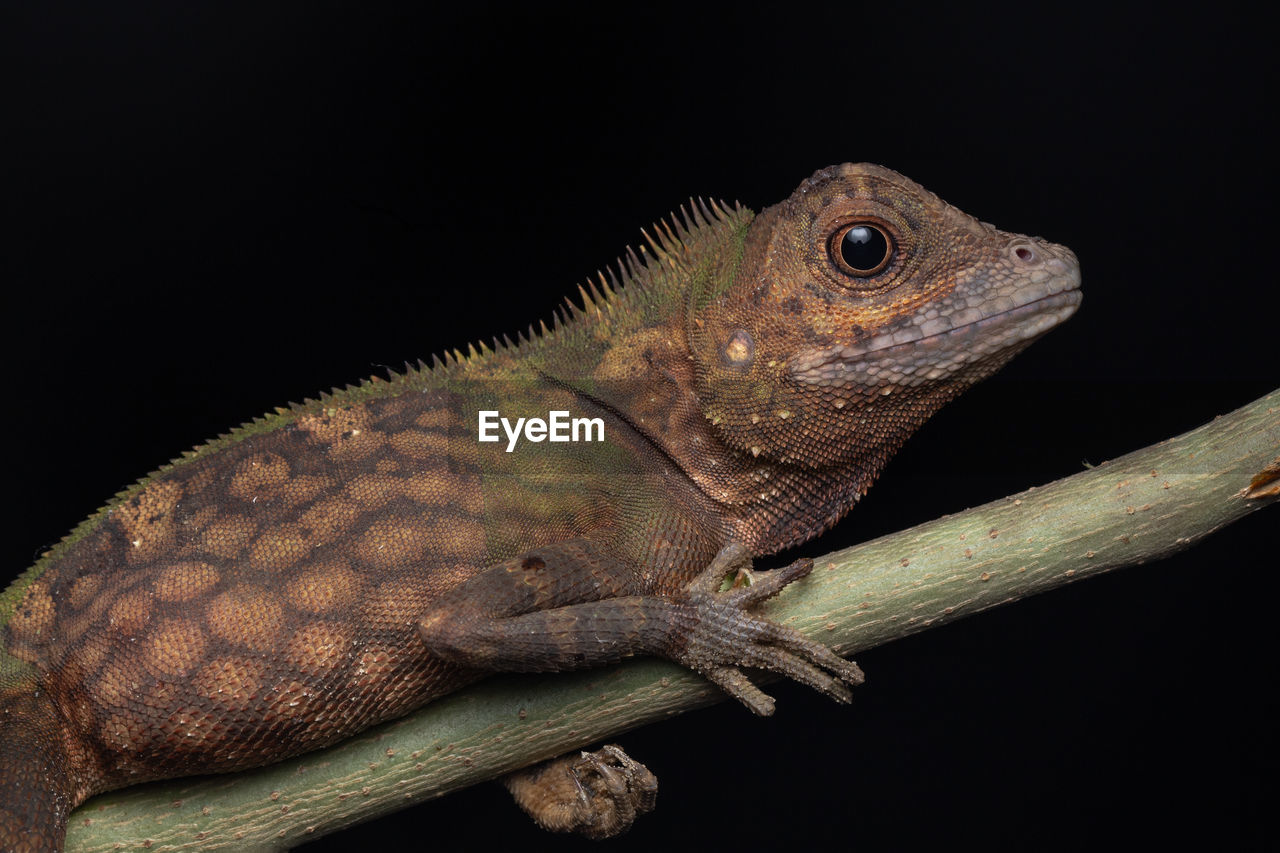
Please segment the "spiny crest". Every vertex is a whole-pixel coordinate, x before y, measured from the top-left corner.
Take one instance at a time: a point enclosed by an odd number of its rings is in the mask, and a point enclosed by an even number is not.
[[[494,340],[492,348],[482,342],[469,344],[465,356],[458,348],[431,355],[430,365],[420,360],[414,365],[406,363],[403,375],[388,368],[388,379],[376,375],[341,389],[336,387],[313,398],[275,409],[178,456],[121,491],[49,550],[22,576],[30,580],[43,571],[42,564],[60,550],[71,546],[95,527],[116,506],[141,491],[147,484],[177,465],[188,462],[254,435],[270,431],[299,415],[334,403],[347,404],[364,395],[379,396],[399,382],[417,380],[432,373],[459,369],[468,363],[498,353],[527,351],[566,331],[589,329],[593,324],[609,322],[617,307],[625,301],[659,298],[690,262],[694,244],[710,229],[736,225],[751,212],[740,205],[691,198],[688,203],[642,232],[643,240],[639,253],[630,245],[613,265],[596,274],[598,281],[590,279],[579,290],[581,308],[569,299],[554,312],[550,330],[544,320],[517,334],[514,342],[507,336]]]
[[[430,368],[410,369],[410,373],[459,368],[471,360],[508,352],[521,353],[569,330],[582,331],[593,324],[608,323],[620,301],[660,296],[664,287],[691,263],[691,246],[705,230],[735,225],[749,211],[736,201],[732,204],[698,197],[690,199],[666,217],[641,230],[643,240],[638,249],[629,245],[614,263],[578,285],[578,299],[569,296],[552,311],[550,328],[544,320],[517,334],[514,342],[505,333],[501,340],[494,338],[492,349],[481,341],[478,347],[470,344],[465,355],[457,350],[444,352],[443,360],[433,356]]]

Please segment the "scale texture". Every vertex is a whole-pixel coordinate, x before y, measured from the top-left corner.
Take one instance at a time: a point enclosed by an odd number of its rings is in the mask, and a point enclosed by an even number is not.
[[[604,664],[637,654],[661,655],[698,670],[760,714],[773,705],[738,668],[771,668],[845,702],[861,675],[852,663],[753,612],[757,604],[809,570],[809,561],[751,576],[749,559],[806,541],[835,523],[858,500],[903,441],[938,408],[1074,312],[1080,300],[1077,260],[1066,248],[981,224],[895,172],[866,164],[825,168],[763,213],[698,201],[646,234],[647,244],[562,310],[554,324],[523,336],[280,409],[187,453],[119,494],[42,558],[0,598],[0,849],[58,850],[70,810],[94,793],[149,780],[259,766],[336,742],[494,671],[556,671]],[[479,412],[491,410],[513,422],[558,411],[601,422],[601,441],[479,441]],[[591,791],[615,790],[614,769],[631,766],[614,753],[595,763],[606,779]],[[630,816],[651,806],[656,783],[645,777],[645,804],[609,807]]]

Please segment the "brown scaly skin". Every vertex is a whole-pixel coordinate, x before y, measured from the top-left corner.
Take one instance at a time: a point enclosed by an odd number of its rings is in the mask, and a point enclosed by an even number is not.
[[[738,667],[772,668],[846,702],[861,672],[819,645],[752,614],[752,607],[810,569],[805,560],[721,593],[721,580],[757,556],[805,541],[835,523],[860,497],[905,438],[943,404],[1075,311],[1079,271],[1069,249],[982,225],[894,172],[867,164],[818,171],[786,201],[759,214],[699,204],[627,260],[622,285],[603,285],[549,331],[284,409],[190,453],[122,493],[47,554],[0,599],[0,848],[38,850],[59,848],[70,809],[94,793],[147,780],[266,764],[332,743],[425,703],[491,671],[559,671],[650,653],[674,659],[706,675],[760,714],[773,706]],[[608,751],[563,765],[582,784],[508,782],[545,825],[600,835],[621,831],[651,804],[657,785],[643,768]],[[514,419],[560,410],[604,421],[605,442],[478,443],[476,413],[484,408]],[[851,226],[872,227],[889,240],[884,269],[850,269],[840,236]],[[545,793],[559,784],[574,802]]]

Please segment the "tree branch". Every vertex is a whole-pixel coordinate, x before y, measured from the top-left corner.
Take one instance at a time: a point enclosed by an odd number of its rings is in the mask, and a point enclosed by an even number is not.
[[[1205,426],[1054,483],[820,558],[811,577],[793,585],[768,606],[768,614],[848,654],[1079,579],[1169,555],[1277,499],[1280,479],[1280,389]],[[667,662],[643,659],[608,669],[545,677],[497,677],[331,748],[263,769],[230,776],[164,783],[98,796],[71,815],[67,851],[114,850],[145,844],[151,851],[175,846],[246,849],[281,849],[602,740],[638,726],[726,698],[701,678]]]

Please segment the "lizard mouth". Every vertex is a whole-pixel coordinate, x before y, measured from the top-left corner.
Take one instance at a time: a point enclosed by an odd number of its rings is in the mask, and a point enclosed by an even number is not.
[[[793,379],[811,385],[845,386],[852,385],[916,385],[948,377],[966,366],[1003,351],[1015,351],[1072,316],[1082,300],[1078,276],[1059,278],[1057,287],[1024,289],[1018,304],[1009,306],[1010,298],[995,300],[989,307],[969,308],[951,315],[932,318],[919,324],[911,324],[854,345],[811,350],[800,354],[788,368]]]

